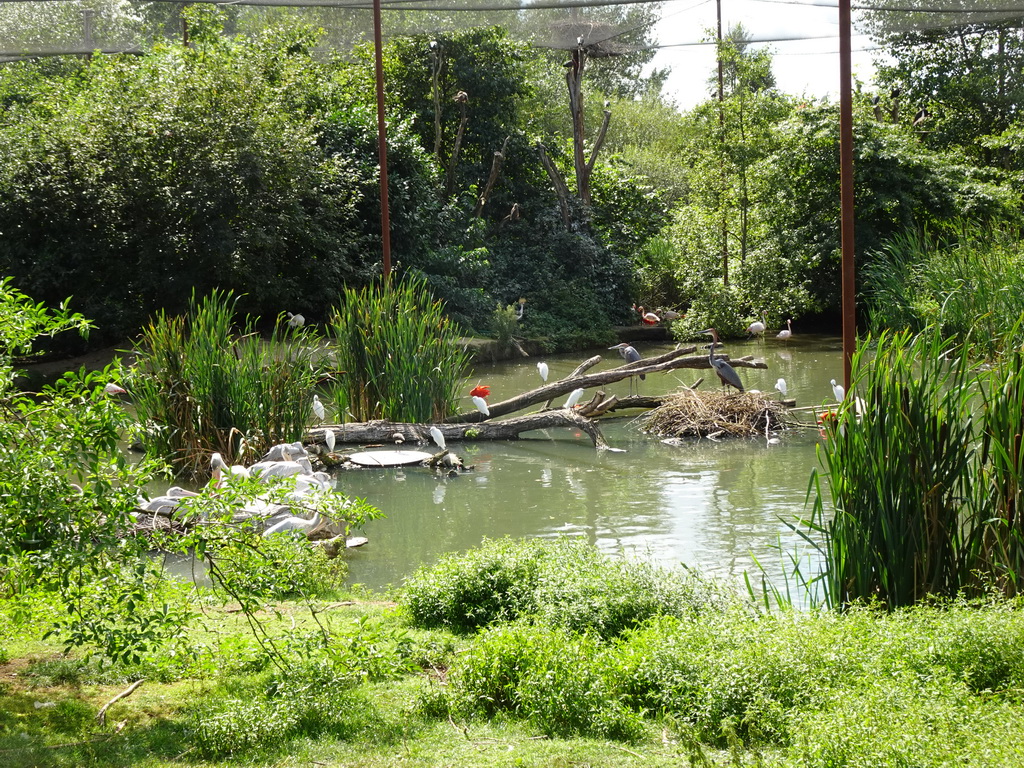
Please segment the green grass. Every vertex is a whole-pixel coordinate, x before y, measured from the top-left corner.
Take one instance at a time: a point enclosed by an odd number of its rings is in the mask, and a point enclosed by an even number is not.
[[[284,670],[268,664],[237,613],[210,603],[179,644],[149,655],[140,666],[129,667],[60,657],[56,644],[25,638],[48,617],[42,602],[31,612],[0,602],[0,644],[16,651],[0,669],[0,764],[7,766],[224,766],[232,765],[451,766],[797,766],[837,768],[868,766],[1018,766],[1024,753],[1024,604],[1010,600],[932,602],[890,612],[861,606],[839,613],[825,611],[760,613],[735,600],[680,615],[658,615],[610,637],[555,619],[561,596],[537,591],[535,610],[514,620],[497,620],[473,633],[415,627],[406,608],[340,594],[316,605],[317,615],[296,602],[275,603],[262,616],[293,662]],[[109,708],[105,727],[95,721],[100,707],[139,676],[146,680],[136,692]],[[331,640],[323,643],[318,622],[327,622]],[[622,572],[610,558],[603,563],[609,574]]]
[[[864,269],[864,288],[869,325],[875,336],[885,330],[919,332],[930,326],[938,326],[945,337],[963,343],[970,337],[972,341],[972,355],[989,360],[1004,351],[1019,346],[1024,339],[1020,325],[1007,333],[1014,320],[1024,315],[1024,253],[1018,233],[960,222],[937,234],[910,232],[894,238],[871,256]]]

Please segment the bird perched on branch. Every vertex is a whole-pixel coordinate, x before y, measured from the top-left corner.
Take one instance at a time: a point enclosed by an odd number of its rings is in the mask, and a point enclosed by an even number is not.
[[[549,374],[549,368],[546,362],[541,361],[537,363],[537,369],[539,374],[543,381],[547,381]]]
[[[737,389],[741,392],[744,392],[744,388],[737,373],[727,361],[714,357],[714,350],[719,341],[717,333],[713,327],[700,332],[712,336],[712,342],[709,348],[709,361],[712,367],[716,372],[721,381],[723,386],[731,386]]]
[[[618,350],[622,358],[628,363],[632,363],[641,360],[641,355],[629,344],[624,342],[609,348],[611,350]],[[640,380],[645,380],[646,376],[643,374],[639,374]]]
[[[585,390],[581,388],[573,390],[568,396],[564,406],[566,408],[571,408],[575,406],[583,395]]]

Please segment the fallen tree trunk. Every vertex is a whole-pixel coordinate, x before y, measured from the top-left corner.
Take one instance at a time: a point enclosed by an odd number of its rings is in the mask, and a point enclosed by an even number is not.
[[[522,432],[559,427],[580,430],[588,434],[596,448],[609,448],[596,423],[573,410],[562,408],[516,417],[497,422],[485,422],[480,424],[466,425],[444,423],[435,425],[392,422],[383,420],[337,425],[322,425],[308,433],[306,442],[323,446],[325,430],[333,432],[336,444],[360,444],[385,443],[393,445],[407,443],[431,443],[430,427],[437,426],[446,441],[459,441],[508,440],[517,439]]]
[[[596,448],[610,448],[593,418],[617,409],[634,408],[655,408],[663,403],[665,396],[631,396],[627,398],[606,397],[604,392],[598,390],[591,399],[574,408],[549,408],[553,399],[577,390],[603,386],[626,378],[682,368],[702,369],[711,367],[707,355],[688,356],[698,349],[692,346],[673,350],[659,356],[594,373],[585,373],[603,360],[601,356],[594,356],[584,361],[565,378],[489,406],[489,417],[476,410],[458,414],[437,425],[403,423],[380,420],[336,425],[321,425],[307,433],[306,443],[325,447],[325,433],[332,432],[335,444],[375,444],[432,443],[430,429],[436,426],[446,441],[479,441],[516,439],[524,432],[552,428],[577,429],[589,435]],[[735,367],[767,369],[766,363],[749,356],[729,361]],[[492,419],[546,402],[545,411],[497,421]]]
[[[491,415],[487,416],[476,410],[464,412],[451,417],[447,421],[454,424],[471,423],[489,423],[488,420],[515,412],[539,403],[551,403],[553,399],[569,393],[578,388],[586,389],[607,385],[630,377],[683,368],[702,369],[711,367],[707,355],[683,357],[697,351],[694,346],[672,350],[659,356],[594,373],[582,374],[602,360],[601,356],[595,356],[585,361],[567,377],[500,402],[487,405]],[[767,369],[767,364],[749,356],[732,360],[720,353],[717,357],[728,360],[733,367]]]

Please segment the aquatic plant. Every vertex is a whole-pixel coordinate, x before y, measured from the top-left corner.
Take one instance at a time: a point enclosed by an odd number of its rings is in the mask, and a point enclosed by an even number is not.
[[[910,604],[932,595],[953,596],[963,591],[981,593],[993,587],[1007,594],[1018,594],[1020,573],[1024,573],[1024,530],[1020,518],[1024,456],[1020,432],[1024,417],[1024,356],[1018,350],[989,366],[973,368],[965,348],[944,340],[942,331],[935,325],[919,335],[882,333],[873,346],[868,339],[854,357],[854,386],[827,427],[827,439],[821,447],[821,459],[830,490],[831,512],[827,514],[818,472],[812,478],[813,511],[804,533],[809,542],[821,537],[818,546],[823,557],[823,596],[828,605],[843,606],[855,600],[877,600],[891,608]]]
[[[1024,312],[1024,250],[1015,231],[973,223],[955,222],[942,233],[908,232],[893,238],[872,255],[864,269],[866,302],[870,328],[876,335],[885,329],[919,332],[932,325],[937,325],[945,337],[963,342],[970,336],[972,340],[971,355],[987,359],[1024,341],[1021,326],[1015,322]]]
[[[178,473],[206,477],[210,453],[219,451],[227,462],[245,461],[259,455],[272,444],[300,440],[311,419],[310,408],[317,383],[325,373],[326,362],[311,342],[316,338],[312,330],[277,322],[267,341],[256,334],[254,317],[247,317],[239,329],[235,324],[235,299],[231,293],[215,291],[201,300],[193,295],[187,316],[170,317],[162,312],[145,327],[135,350],[137,359],[127,383],[142,430],[140,438],[148,453],[169,461]]]
[[[460,387],[469,367],[469,355],[459,346],[457,330],[444,313],[442,304],[431,297],[423,277],[408,275],[398,279],[386,279],[360,289],[346,289],[330,319],[330,332],[336,344],[337,368],[343,372],[333,389],[333,397],[339,413],[347,413],[358,422],[376,419],[418,423],[439,422],[456,410]]]

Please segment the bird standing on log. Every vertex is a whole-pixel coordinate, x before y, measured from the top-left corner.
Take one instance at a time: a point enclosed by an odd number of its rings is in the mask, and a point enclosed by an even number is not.
[[[700,332],[712,336],[712,342],[709,348],[709,361],[712,367],[716,372],[721,381],[723,386],[731,386],[739,390],[739,392],[744,392],[744,388],[737,373],[727,361],[714,357],[714,350],[719,341],[717,333],[713,327]]]

